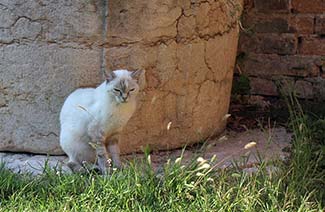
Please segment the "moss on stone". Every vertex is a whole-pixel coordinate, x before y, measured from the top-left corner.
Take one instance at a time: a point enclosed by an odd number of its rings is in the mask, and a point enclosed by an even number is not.
[[[250,85],[250,81],[248,77],[245,75],[240,75],[239,77],[235,77],[234,80],[232,88],[232,94],[236,94],[241,95],[250,94],[250,89],[251,89]]]

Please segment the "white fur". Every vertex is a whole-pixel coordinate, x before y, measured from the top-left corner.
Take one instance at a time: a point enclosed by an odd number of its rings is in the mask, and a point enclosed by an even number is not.
[[[60,114],[61,133],[60,134],[60,144],[65,153],[69,156],[69,162],[81,164],[84,160],[90,163],[94,163],[96,159],[96,150],[88,144],[94,139],[93,133],[99,132],[103,132],[104,137],[108,137],[121,131],[133,114],[136,108],[136,94],[132,95],[127,103],[118,103],[115,97],[109,91],[114,88],[114,83],[106,83],[106,81],[96,88],[92,88],[78,89],[69,95],[65,101]],[[126,70],[115,70],[116,78],[112,82],[121,78],[131,78],[130,72]],[[137,87],[136,93],[137,93],[139,88]]]

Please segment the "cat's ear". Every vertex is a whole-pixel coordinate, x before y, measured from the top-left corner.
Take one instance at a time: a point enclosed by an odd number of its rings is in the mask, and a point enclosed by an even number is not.
[[[135,70],[137,71],[133,71],[131,74],[131,77],[136,80],[139,81],[142,75],[143,76],[145,74],[145,70]]]
[[[107,83],[108,83],[116,78],[116,75],[113,71],[111,72],[107,75],[106,82]]]
[[[143,90],[146,85],[145,74],[145,70],[135,70],[137,71],[133,71],[131,74],[131,77],[136,80],[137,80],[137,82],[139,86],[140,90]]]

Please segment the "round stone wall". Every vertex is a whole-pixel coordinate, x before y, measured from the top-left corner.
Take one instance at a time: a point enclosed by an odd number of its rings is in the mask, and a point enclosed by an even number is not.
[[[202,141],[208,137],[222,132],[226,124],[225,116],[228,110],[237,46],[238,34],[238,25],[237,21],[241,10],[239,1],[231,0],[209,1],[178,1],[166,0],[144,1],[140,0],[128,1],[109,1],[107,41],[106,50],[106,62],[110,70],[125,67],[131,69],[146,69],[146,87],[141,98],[138,110],[127,126],[122,141],[121,148],[123,152],[130,152],[140,150],[142,146],[148,145],[153,149],[166,149],[180,147],[186,144]]]
[[[174,148],[200,141],[223,130],[226,124],[224,117],[228,110],[232,80],[233,68],[235,61],[238,36],[238,26],[237,22],[240,12],[240,2],[235,0],[205,1],[176,1],[172,0],[150,1],[112,1],[80,0],[37,1],[5,0],[0,5],[0,151],[15,151],[39,153],[59,154],[63,153],[59,145],[59,112],[66,96],[78,87],[96,86],[103,80],[101,67],[105,66],[109,70],[121,68],[146,70],[146,86],[141,95],[138,110],[127,126],[121,144],[122,152],[133,152],[148,144],[153,149],[161,149]]]

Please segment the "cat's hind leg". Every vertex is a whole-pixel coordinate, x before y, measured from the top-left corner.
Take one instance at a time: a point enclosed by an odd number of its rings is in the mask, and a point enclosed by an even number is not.
[[[86,169],[77,162],[73,161],[69,161],[67,164],[67,165],[71,170],[72,172],[77,173],[85,173],[86,171]]]
[[[74,172],[85,172],[85,164],[91,164],[95,163],[96,159],[96,155],[95,151],[87,142],[87,138],[84,136],[80,136],[76,133],[70,130],[69,131],[65,130],[61,130],[60,139],[60,144],[63,150],[68,156],[69,157],[69,161],[67,164],[70,169]]]

